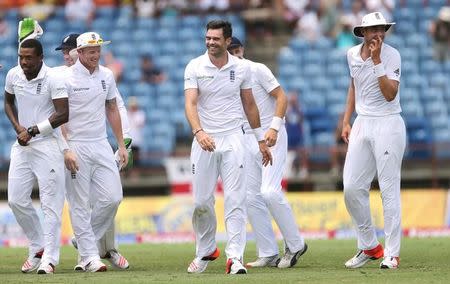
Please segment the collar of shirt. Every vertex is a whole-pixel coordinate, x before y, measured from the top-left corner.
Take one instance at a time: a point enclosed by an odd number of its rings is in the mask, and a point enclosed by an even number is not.
[[[223,70],[235,65],[238,59],[237,57],[233,56],[227,51],[228,60],[226,64],[220,69]],[[211,61],[207,51],[206,51],[203,57],[203,65],[209,67],[218,69]]]
[[[42,66],[37,76],[28,82],[32,82],[43,79],[47,73],[49,67],[43,62]],[[26,81],[28,81],[22,69],[23,68],[20,68],[21,72],[19,74],[22,79]]]
[[[99,71],[99,66],[96,67],[95,71],[91,74],[89,70],[79,61],[81,60],[77,60],[73,67],[76,71],[84,75],[89,77],[92,76],[96,75]]]

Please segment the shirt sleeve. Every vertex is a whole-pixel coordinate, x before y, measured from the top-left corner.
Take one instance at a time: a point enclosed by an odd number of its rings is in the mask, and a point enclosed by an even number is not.
[[[127,110],[124,103],[123,99],[118,89],[116,87],[116,101],[117,105],[120,115],[122,125],[122,129],[123,137],[126,138],[132,138],[130,134],[130,127]]]
[[[197,74],[196,76],[194,61],[192,61],[186,66],[184,76],[184,90],[191,89],[198,89],[198,87]]]
[[[10,94],[14,94],[13,83],[13,71],[11,68],[7,74],[5,81],[5,91]]]
[[[351,64],[351,57],[352,59],[351,55],[352,49],[349,49],[347,52],[347,60],[349,71],[350,76],[353,78],[354,78],[354,75],[352,71]]]
[[[269,93],[280,85],[279,83],[271,71],[266,65],[262,64],[258,64],[257,67],[256,73],[253,75],[255,76],[254,80],[257,80],[259,84],[263,87],[266,92]]]
[[[49,71],[48,76],[49,89],[52,100],[53,99],[67,98],[68,97],[68,93],[67,88],[65,81],[65,75],[64,77],[65,72],[60,73],[62,74],[57,74],[57,73],[53,71]]]
[[[401,58],[400,53],[396,50],[394,49],[392,53],[386,61],[385,59],[384,65],[386,73],[386,75],[389,79],[397,81],[400,81],[401,73]]]
[[[116,84],[112,71],[109,70],[108,74],[109,86],[108,93],[106,99],[107,100],[111,100],[115,98],[116,98],[117,88]]]
[[[244,69],[243,73],[246,74],[248,74],[244,76],[240,89],[251,89],[252,87],[252,74],[250,65],[247,63],[244,64]]]

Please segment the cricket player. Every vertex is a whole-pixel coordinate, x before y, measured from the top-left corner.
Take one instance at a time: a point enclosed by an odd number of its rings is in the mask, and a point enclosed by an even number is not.
[[[384,43],[385,32],[395,23],[387,23],[381,12],[375,12],[363,16],[361,25],[354,27],[355,36],[364,38],[362,43],[349,49],[347,56],[351,79],[343,122],[342,137],[348,146],[343,175],[345,205],[356,227],[358,251],[356,255],[345,263],[346,268],[359,268],[369,261],[384,257],[379,267],[390,269],[398,267],[399,263],[401,232],[401,214],[400,193],[401,167],[406,141],[406,133],[404,121],[400,115],[401,111],[399,93],[399,85],[401,73],[401,58],[399,52],[394,48]],[[378,241],[371,219],[369,199],[369,188],[376,173],[378,176],[384,212],[385,250]],[[355,109],[357,116],[352,127],[349,121]]]
[[[95,236],[98,239],[97,243],[100,255],[101,258],[106,259],[115,267],[121,269],[125,269],[129,268],[129,264],[126,258],[121,255],[118,251],[115,239],[115,232],[114,221],[103,236]],[[59,46],[55,49],[56,51],[60,50],[63,55],[65,65],[56,68],[64,70],[73,65],[78,59],[77,46],[76,41],[79,35],[80,34],[70,34],[64,38]],[[129,159],[128,165],[132,164],[131,145],[132,140],[129,134],[129,125],[127,113],[123,100],[117,88],[116,92],[117,105],[120,113],[124,143],[127,148]],[[75,267],[75,270],[85,270],[82,264],[78,263]],[[77,247],[76,238],[72,238],[72,243],[76,249]]]
[[[208,23],[206,27],[206,53],[190,61],[185,70],[185,106],[186,116],[192,128],[194,139],[191,151],[191,157],[193,180],[194,209],[193,216],[193,226],[196,237],[196,256],[187,269],[189,273],[202,273],[206,268],[209,261],[216,259],[219,255],[215,239],[216,229],[216,218],[214,208],[214,192],[218,177],[222,178],[224,190],[224,212],[228,241],[225,251],[227,256],[226,273],[233,274],[245,274],[248,270],[241,264],[246,243],[245,176],[243,121],[242,109],[244,110],[257,141],[262,155],[262,162],[264,166],[272,163],[271,153],[265,141],[263,131],[260,126],[259,113],[252,94],[251,85],[251,72],[250,67],[246,62],[235,57],[227,52],[227,46],[231,43],[232,29],[230,22],[216,20]]]
[[[118,154],[120,164],[125,166],[128,162],[128,155],[123,139],[120,115],[116,101],[116,85],[112,72],[104,66],[99,65],[102,45],[110,43],[104,40],[96,32],[86,32],[77,37],[77,45],[78,59],[73,66],[68,68],[66,76],[69,98],[69,105],[71,112],[69,121],[64,127],[69,148],[64,155],[65,163],[68,170],[66,175],[67,197],[69,203],[71,219],[81,260],[79,264],[88,272],[106,271],[106,267],[100,260],[96,236],[103,236],[113,223],[118,207],[122,199],[122,189],[119,173],[112,150],[107,140],[106,129],[106,119],[108,119],[119,146]]]
[[[9,70],[6,77],[4,106],[5,112],[17,134],[17,142],[12,146],[10,166],[8,176],[8,202],[17,221],[23,230],[30,242],[28,258],[20,269],[26,274],[37,269],[38,274],[49,274],[54,273],[55,267],[59,262],[59,255],[62,211],[64,203],[64,165],[63,154],[60,149],[58,141],[61,137],[60,125],[67,122],[69,117],[68,96],[64,80],[43,62],[43,49],[41,43],[35,39],[27,39],[22,41],[19,50],[19,65]],[[43,216],[43,227],[40,222],[36,211],[32,204],[31,193],[36,180],[39,188],[39,194]]]
[[[238,38],[232,37],[231,44],[227,47],[230,53],[247,62],[251,66],[252,80],[252,90],[261,118],[261,127],[265,133],[265,140],[271,151],[273,158],[273,166],[263,168],[257,142],[254,138],[251,128],[247,120],[244,125],[245,139],[245,158],[247,181],[247,205],[248,217],[255,234],[258,251],[258,260],[246,264],[247,267],[263,267],[267,266],[285,268],[294,266],[297,262],[298,258],[306,252],[307,247],[300,233],[291,208],[282,190],[281,183],[287,152],[287,135],[284,120],[287,107],[287,98],[282,88],[270,70],[263,64],[244,59],[244,47]],[[285,242],[285,255],[280,259],[278,245],[272,227],[269,210],[279,227]]]

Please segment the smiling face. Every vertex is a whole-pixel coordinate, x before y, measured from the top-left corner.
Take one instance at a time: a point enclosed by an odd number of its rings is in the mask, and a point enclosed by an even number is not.
[[[231,41],[231,37],[230,37],[226,39],[225,38],[223,34],[223,29],[208,29],[206,35],[206,45],[208,52],[208,54],[214,57],[219,57],[225,53],[227,48],[227,47]]]
[[[66,66],[72,66],[75,62],[76,60],[70,56],[70,49],[68,48],[66,48],[61,50],[62,52],[64,61]]]
[[[99,64],[99,62],[101,54],[101,47],[99,46],[92,46],[90,47],[85,47],[78,50],[78,54],[80,62],[90,71],[93,72],[97,67]]]

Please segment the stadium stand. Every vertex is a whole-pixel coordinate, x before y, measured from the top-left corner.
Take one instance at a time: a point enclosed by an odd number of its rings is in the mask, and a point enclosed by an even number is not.
[[[245,25],[239,14],[211,15],[169,15],[156,18],[134,18],[131,7],[98,7],[92,29],[102,34],[105,39],[112,39],[113,43],[107,47],[125,65],[122,80],[118,86],[125,101],[129,96],[136,96],[146,112],[149,121],[144,132],[152,139],[145,139],[143,158],[148,157],[147,166],[161,166],[163,159],[175,150],[177,141],[191,139],[189,126],[184,118],[183,76],[184,68],[188,61],[204,52],[204,27],[207,21],[216,18],[225,18],[232,22],[235,35],[245,41],[246,36]],[[432,40],[428,33],[429,22],[436,17],[443,1],[401,1],[393,13],[394,21],[398,23],[387,36],[386,41],[399,49],[402,56],[402,67],[401,104],[407,125],[409,149],[406,158],[430,158],[433,154],[430,145],[435,142],[450,144],[450,62],[433,61]],[[334,39],[324,37],[312,43],[297,37],[293,36],[287,46],[280,48],[278,55],[278,77],[287,92],[294,91],[301,93],[300,100],[304,107],[309,141],[311,149],[320,148],[322,152],[309,156],[314,161],[329,160],[328,150],[322,150],[334,144],[334,131],[339,115],[344,109],[349,77],[345,51],[336,49]],[[88,29],[84,23],[71,23],[69,27],[64,18],[64,7],[57,7],[54,15],[42,23],[45,33],[42,39],[45,49],[45,60],[50,67],[62,64],[61,55],[53,50],[64,35],[73,32],[83,32]],[[165,71],[168,77],[162,85],[155,86],[140,82],[139,58],[146,54],[151,54],[159,68]],[[0,72],[0,84],[3,88],[6,72],[17,63],[17,46],[15,37],[1,41],[0,62],[4,65]],[[0,154],[3,165],[8,161],[10,144],[15,139],[5,115],[0,117]],[[19,19],[18,9],[6,10],[5,17],[11,27],[15,27]],[[449,151],[442,150],[435,153],[438,158],[449,158]],[[343,1],[343,8],[349,10],[352,1]]]

